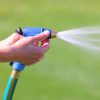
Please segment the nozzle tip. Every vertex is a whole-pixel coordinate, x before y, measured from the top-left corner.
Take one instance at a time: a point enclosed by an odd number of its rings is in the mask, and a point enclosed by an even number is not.
[[[51,37],[52,38],[56,38],[56,32],[52,32]]]

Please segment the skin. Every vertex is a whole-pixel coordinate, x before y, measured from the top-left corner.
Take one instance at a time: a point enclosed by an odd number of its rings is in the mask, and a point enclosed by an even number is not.
[[[48,51],[49,47],[50,43],[49,45],[49,40],[47,40],[47,38],[49,35],[50,34],[49,31],[45,31],[45,32],[39,34],[39,35],[27,37],[24,37],[17,33],[14,33],[10,36],[4,40],[0,41],[0,61],[3,62],[18,61],[24,64],[29,66],[30,65],[34,64],[43,59],[46,52]],[[39,44],[41,45],[38,45]]]

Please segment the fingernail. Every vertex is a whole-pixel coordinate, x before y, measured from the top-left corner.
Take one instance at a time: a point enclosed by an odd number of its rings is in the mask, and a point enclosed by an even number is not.
[[[50,32],[47,30],[43,32],[45,35],[48,35]]]
[[[44,30],[44,35],[47,37],[49,37],[50,33],[47,29],[45,32]]]

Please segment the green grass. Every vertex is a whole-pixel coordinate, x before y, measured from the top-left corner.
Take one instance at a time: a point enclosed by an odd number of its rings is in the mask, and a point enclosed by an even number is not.
[[[51,45],[50,49],[46,55],[44,60],[30,67],[23,71],[20,78],[14,95],[14,99],[12,100],[100,100],[100,58],[99,53],[90,52],[64,42],[59,39],[55,39],[51,40]],[[0,38],[1,40],[12,34],[17,27],[21,26],[22,28],[28,26],[32,26],[47,27],[52,29],[56,31],[66,30],[69,29],[92,25],[99,25],[100,23],[100,1],[98,0],[9,0],[3,1],[5,0],[0,0]],[[2,100],[3,94],[9,77],[12,69],[8,66],[8,63],[1,63],[0,66],[0,100]]]

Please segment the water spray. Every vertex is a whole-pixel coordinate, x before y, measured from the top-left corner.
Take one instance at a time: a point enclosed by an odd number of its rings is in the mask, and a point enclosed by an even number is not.
[[[63,40],[67,42],[82,48],[88,49],[90,52],[90,50],[96,52],[94,51],[99,52],[100,52],[100,27],[95,27],[97,26],[93,27],[84,27],[82,28],[69,30],[65,31],[57,32],[56,36],[57,34],[57,38],[58,37]]]
[[[57,32],[53,32],[52,30],[45,28],[37,28],[31,27],[33,28],[24,28],[23,31],[20,27],[17,31],[16,29],[16,32],[26,37],[30,36],[34,36],[43,32],[47,30],[51,33],[50,34],[48,38],[47,39],[55,38],[57,37],[63,40],[76,45],[79,46],[91,49],[96,51],[100,51],[100,37],[99,39],[100,32],[100,28],[98,27],[90,27],[86,28],[74,29],[65,31]],[[5,91],[3,100],[12,100],[14,92],[14,91],[16,87],[17,82],[20,75],[20,73],[23,69],[24,71],[25,65],[16,61],[14,62],[12,62],[9,64],[13,66],[13,70],[10,77]]]

